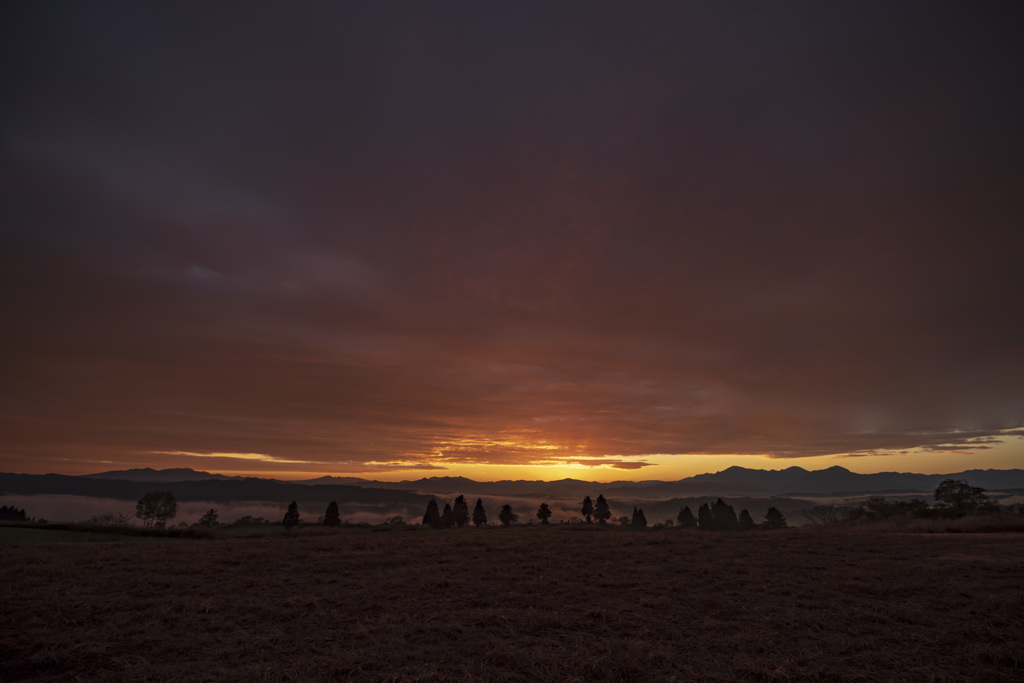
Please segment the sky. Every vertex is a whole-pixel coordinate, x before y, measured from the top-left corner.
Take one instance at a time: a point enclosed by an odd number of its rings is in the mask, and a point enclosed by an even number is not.
[[[395,480],[458,475],[481,479],[675,479],[730,466],[946,473],[967,469],[1024,467],[1024,229],[1024,90],[1020,86],[1022,8],[1015,3],[789,2],[785,3],[429,2],[24,2],[2,4],[0,143],[0,471],[74,474],[149,466],[298,478],[328,474]]]

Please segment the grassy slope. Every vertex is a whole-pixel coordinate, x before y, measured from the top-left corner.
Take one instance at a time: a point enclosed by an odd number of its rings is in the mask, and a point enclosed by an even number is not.
[[[1018,681],[1024,676],[1024,534],[922,535],[863,533],[835,534],[804,530],[756,534],[712,534],[554,527],[550,528],[375,533],[358,529],[326,534],[158,543],[43,544],[3,547],[0,580],[0,680],[181,680],[298,681],[331,679],[536,681],[637,680]]]

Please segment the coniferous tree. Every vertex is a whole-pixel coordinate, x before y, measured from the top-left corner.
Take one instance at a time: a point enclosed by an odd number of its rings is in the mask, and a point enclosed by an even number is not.
[[[295,527],[300,523],[300,518],[296,500],[292,501],[288,507],[282,523],[285,528],[288,529]]]
[[[703,503],[698,510],[698,524],[701,531],[712,531],[716,530],[715,519],[710,506],[708,503]]]
[[[5,505],[0,508],[0,520],[9,521],[27,521],[27,516],[24,509],[19,509],[14,506],[9,506]]]
[[[593,514],[599,524],[605,524],[612,516],[609,506],[602,493],[598,497],[594,507]]]
[[[632,527],[641,529],[647,527],[647,521],[642,509],[634,508],[631,524]]]
[[[537,518],[541,520],[541,524],[549,524],[548,520],[551,516],[551,510],[546,502],[540,505],[536,514]]]
[[[208,527],[219,526],[218,518],[219,516],[217,510],[210,508],[201,517],[197,523],[199,526]]]
[[[594,510],[593,502],[589,496],[586,496],[584,500],[582,505],[581,512],[584,516],[587,524],[592,523],[592,517]]]
[[[441,517],[441,521],[440,526],[443,528],[449,528],[453,527],[455,523],[454,520],[452,507],[447,503],[445,503]]]
[[[324,516],[323,525],[330,527],[337,527],[341,524],[339,508],[337,502],[332,500],[327,507]]]
[[[459,495],[455,500],[453,507],[453,518],[456,526],[460,528],[469,522],[469,514],[468,505],[463,495]]]
[[[684,506],[680,511],[677,517],[677,521],[680,527],[690,529],[697,528],[697,520],[688,506]]]
[[[472,515],[472,521],[475,526],[482,526],[487,524],[487,516],[482,504],[482,499],[478,499]]]
[[[761,529],[768,530],[785,529],[788,525],[784,516],[776,507],[769,507],[767,511]]]
[[[512,510],[511,505],[505,504],[502,508],[499,514],[499,519],[504,527],[508,527],[519,518]]]
[[[743,531],[753,530],[757,527],[748,510],[743,509],[739,515],[738,524],[739,529]]]
[[[716,502],[712,510],[715,522],[716,529],[722,531],[734,531],[738,529],[738,520],[734,508],[726,503],[720,498]]]
[[[428,503],[427,507],[421,523],[432,528],[439,528],[441,523],[441,519],[436,500],[432,499]]]

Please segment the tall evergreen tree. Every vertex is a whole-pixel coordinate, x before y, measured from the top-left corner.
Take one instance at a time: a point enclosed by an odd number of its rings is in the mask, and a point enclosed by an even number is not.
[[[592,523],[592,517],[594,510],[593,502],[589,496],[586,496],[583,502],[582,506],[581,511],[585,518],[587,524]]]
[[[518,516],[512,511],[511,505],[505,504],[502,508],[499,514],[499,519],[504,527],[508,527],[517,520]]]
[[[459,495],[455,500],[453,507],[453,518],[456,526],[460,528],[467,524],[469,520],[469,514],[468,505],[465,499],[464,495]]]
[[[455,522],[454,520],[452,507],[447,503],[445,503],[441,517],[441,521],[440,526],[443,528],[450,528],[454,526]]]
[[[323,525],[330,527],[338,527],[341,523],[338,502],[331,500],[327,507],[324,516]]]
[[[599,495],[595,504],[593,514],[599,524],[605,524],[612,516],[609,506],[603,495],[604,494]]]
[[[296,500],[292,501],[288,507],[282,523],[285,528],[288,529],[295,527],[300,523],[300,518]]]
[[[482,498],[477,500],[472,516],[472,521],[475,526],[482,526],[487,524],[487,516],[482,504]]]
[[[712,531],[716,530],[715,519],[710,506],[708,503],[704,503],[699,507],[697,517],[700,530],[705,531]]]
[[[680,527],[690,529],[697,528],[697,520],[688,506],[684,506],[680,511],[677,517],[677,521]]]
[[[756,525],[747,509],[743,509],[739,515],[738,524],[740,530],[745,531],[756,529]]]
[[[549,524],[548,520],[551,516],[551,510],[546,502],[540,505],[536,514],[537,518],[540,519],[541,523],[546,525]]]
[[[716,529],[722,531],[734,531],[738,529],[738,520],[734,508],[726,503],[720,498],[716,502],[712,509]]]
[[[776,507],[769,507],[767,511],[761,528],[767,530],[784,529],[788,526],[784,515]]]
[[[440,528],[441,520],[440,514],[436,500],[431,499],[428,504],[422,522],[423,525],[433,528]]]
[[[647,527],[647,521],[642,509],[634,508],[631,524],[632,527],[641,529]]]

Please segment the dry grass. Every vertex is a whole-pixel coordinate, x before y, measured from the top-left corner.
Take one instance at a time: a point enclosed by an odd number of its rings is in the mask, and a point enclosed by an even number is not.
[[[510,681],[1021,681],[1024,677],[1024,538],[1018,534],[897,534],[803,530],[755,534],[736,534],[555,527],[378,533],[355,529],[329,534],[146,543],[63,543],[4,547],[0,576],[0,672],[1,680],[180,681],[449,680]]]

